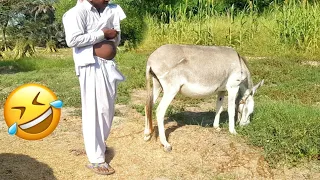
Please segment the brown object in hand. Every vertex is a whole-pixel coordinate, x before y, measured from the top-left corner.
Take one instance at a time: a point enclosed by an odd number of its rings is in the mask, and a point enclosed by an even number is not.
[[[115,57],[116,53],[116,47],[113,41],[106,41],[103,41],[94,45],[93,47],[94,51],[94,56],[97,56],[104,59],[109,60],[113,59]]]

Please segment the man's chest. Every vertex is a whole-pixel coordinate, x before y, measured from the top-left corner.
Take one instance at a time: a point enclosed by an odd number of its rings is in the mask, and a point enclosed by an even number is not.
[[[94,11],[88,12],[87,16],[85,16],[85,23],[86,31],[89,32],[93,32],[101,29],[105,27],[109,28],[113,28],[112,25],[114,14],[112,10],[110,9],[108,9],[99,14],[97,11]]]

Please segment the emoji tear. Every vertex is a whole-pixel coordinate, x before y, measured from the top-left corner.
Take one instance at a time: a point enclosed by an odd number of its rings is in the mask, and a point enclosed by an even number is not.
[[[34,140],[41,139],[47,136],[52,133],[57,126],[60,119],[61,111],[63,104],[62,100],[58,100],[56,96],[51,90],[44,86],[37,84],[25,84],[12,91],[8,97],[5,104],[4,111],[5,120],[9,128],[7,132],[11,135],[17,135],[17,136],[27,140]]]

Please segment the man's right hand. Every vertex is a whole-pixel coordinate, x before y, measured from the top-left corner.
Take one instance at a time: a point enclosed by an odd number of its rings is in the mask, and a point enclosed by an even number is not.
[[[102,30],[104,33],[104,37],[107,39],[112,39],[116,37],[117,35],[117,31],[113,29],[103,28]]]

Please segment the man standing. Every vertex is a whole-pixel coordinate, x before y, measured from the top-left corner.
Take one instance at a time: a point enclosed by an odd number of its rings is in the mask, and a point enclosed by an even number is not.
[[[120,41],[120,23],[126,16],[120,6],[113,4],[109,4],[109,0],[78,0],[77,5],[65,13],[63,17],[63,23],[65,31],[67,45],[73,48],[73,56],[75,64],[75,70],[80,82],[82,111],[82,126],[85,148],[88,159],[90,163],[86,167],[92,170],[96,173],[106,175],[111,174],[115,172],[111,166],[105,162],[105,155],[106,147],[105,142],[109,135],[114,115],[114,107],[116,95],[117,83],[124,80],[123,75],[118,70],[114,61],[116,51]]]

